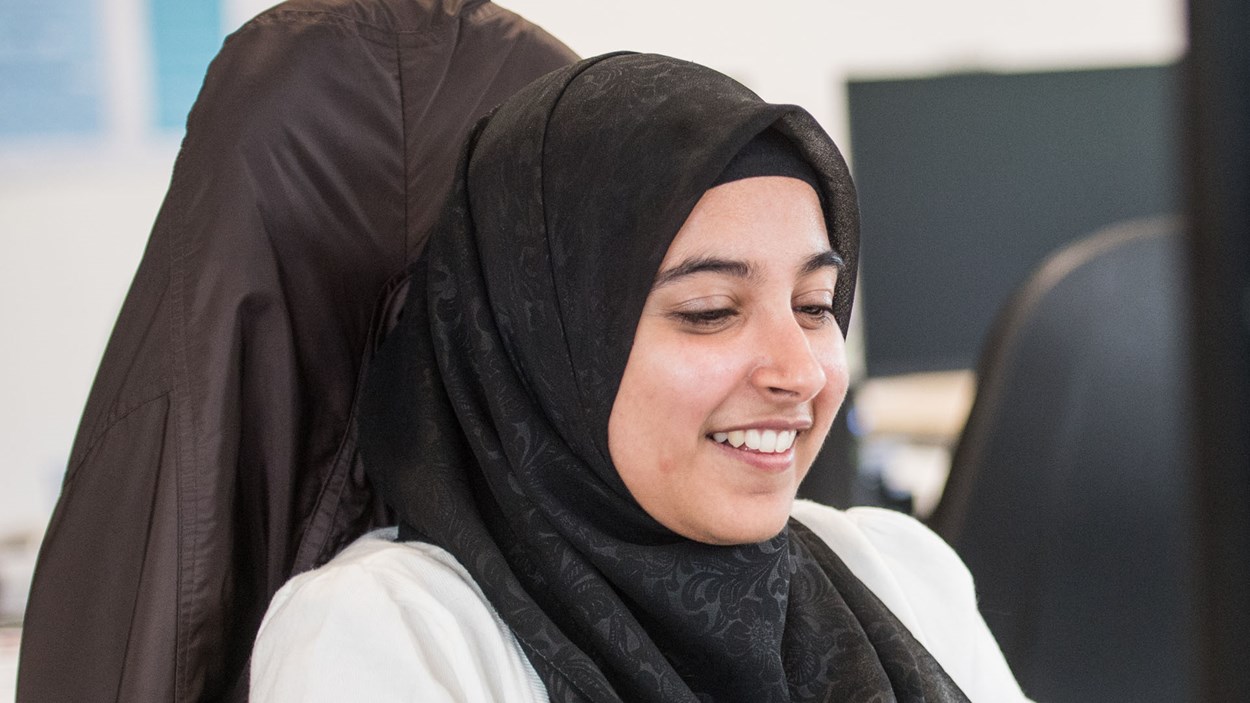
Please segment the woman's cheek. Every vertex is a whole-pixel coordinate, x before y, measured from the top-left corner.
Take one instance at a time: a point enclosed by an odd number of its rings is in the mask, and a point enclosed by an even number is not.
[[[710,336],[683,335],[672,339],[657,352],[651,365],[653,372],[666,379],[671,386],[691,390],[699,390],[701,395],[705,395],[709,390],[733,375],[744,364],[741,351]]]

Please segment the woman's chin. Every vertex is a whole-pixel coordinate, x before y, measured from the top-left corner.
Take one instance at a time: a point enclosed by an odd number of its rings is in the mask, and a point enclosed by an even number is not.
[[[783,501],[775,499],[771,501],[774,505],[762,506],[756,505],[740,511],[732,511],[715,520],[709,520],[700,525],[694,525],[687,529],[674,529],[680,534],[695,541],[718,546],[729,546],[761,543],[773,539],[785,529],[793,501],[792,496]]]

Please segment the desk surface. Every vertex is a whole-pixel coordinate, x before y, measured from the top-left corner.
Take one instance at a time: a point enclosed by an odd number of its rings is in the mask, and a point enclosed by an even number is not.
[[[855,396],[856,410],[866,433],[872,435],[900,435],[928,443],[952,445],[964,426],[975,395],[975,375],[969,370],[914,374],[868,379],[861,384]]]
[[[966,422],[975,394],[975,375],[969,370],[875,378],[863,382],[857,389],[854,401],[860,436],[861,463],[869,462],[889,489],[911,495],[914,514],[922,518],[930,514],[940,498],[949,472],[951,453]]]
[[[0,701],[13,701],[16,696],[16,685],[17,663],[21,629],[14,627],[0,627]]]

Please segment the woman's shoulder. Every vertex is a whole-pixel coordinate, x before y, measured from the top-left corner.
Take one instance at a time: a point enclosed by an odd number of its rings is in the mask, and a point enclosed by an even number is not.
[[[791,515],[827,543],[850,569],[896,616],[933,655],[972,700],[1026,701],[978,610],[973,579],[960,558],[944,540],[915,518],[896,511],[872,507],[858,507],[843,511],[808,501],[796,501]]]
[[[254,700],[413,700],[544,700],[545,690],[508,629],[468,573],[447,551],[429,544],[396,542],[394,528],[364,535],[323,567],[292,578],[274,597],[259,630],[252,658],[252,692]]]
[[[949,603],[950,598],[962,599],[975,607],[974,589],[971,575],[954,550],[939,536],[912,516],[893,510],[875,507],[855,507],[844,511],[809,501],[798,500],[791,514],[828,544],[857,576],[884,599],[878,585],[887,593],[900,587],[908,590],[911,596],[938,596]],[[890,583],[877,583],[887,576]]]
[[[809,500],[798,499],[793,503],[792,516],[823,537],[822,531],[839,540],[852,535],[875,541],[894,541],[915,542],[931,548],[950,549],[942,539],[920,521],[909,515],[895,510],[868,506],[854,507],[844,510],[835,508]]]
[[[420,613],[425,619],[440,617],[446,612],[478,614],[486,600],[466,570],[445,550],[430,544],[397,542],[395,527],[369,533],[358,539],[322,567],[297,575],[284,584],[271,601],[261,630],[275,620],[313,620],[322,626],[342,620],[344,624],[369,622],[384,612],[402,609],[407,617]]]
[[[371,532],[359,538],[323,566],[296,576],[289,580],[275,596],[270,606],[271,615],[289,601],[336,599],[344,591],[355,592],[359,588],[365,588],[364,594],[394,597],[408,604],[425,595],[437,595],[441,604],[445,597],[460,597],[471,596],[473,601],[483,600],[481,593],[467,571],[446,551],[432,544],[397,541],[398,528],[390,527]]]

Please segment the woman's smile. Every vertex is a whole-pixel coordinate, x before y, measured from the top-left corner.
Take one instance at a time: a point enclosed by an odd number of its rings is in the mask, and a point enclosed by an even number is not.
[[[741,448],[751,451],[768,454],[787,452],[792,447],[797,434],[796,430],[778,430],[763,428],[752,428],[744,430],[734,430],[727,432],[717,432],[712,434],[711,438],[718,443],[731,445],[735,449]]]
[[[734,460],[742,462],[754,468],[769,474],[780,473],[790,470],[794,467],[795,452],[792,446],[793,436],[784,437],[784,446],[775,444],[779,434],[786,435],[790,433],[779,433],[769,430],[761,432],[751,430],[744,434],[753,435],[758,446],[752,447],[745,443],[735,447],[729,441],[717,442],[713,439],[717,450],[724,452]],[[762,439],[761,435],[772,435]],[[766,443],[771,439],[772,445]]]

